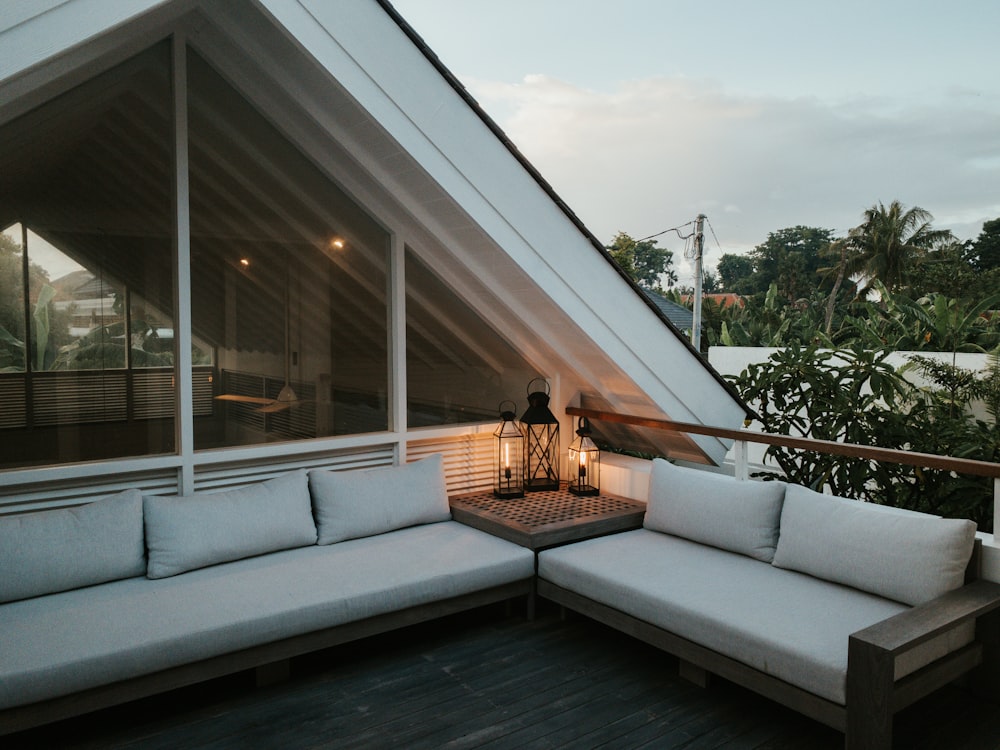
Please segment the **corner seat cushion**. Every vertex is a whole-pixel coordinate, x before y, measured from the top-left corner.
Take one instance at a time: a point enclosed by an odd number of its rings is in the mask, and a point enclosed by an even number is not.
[[[147,576],[152,579],[164,578],[207,566],[281,550],[315,544],[317,537],[305,471],[296,471],[270,480],[229,491],[180,497],[162,496],[145,496],[143,506],[148,557]]]
[[[641,529],[539,552],[538,577],[659,627],[838,704],[845,705],[849,635],[909,608],[893,601],[666,534]],[[896,669],[898,678],[969,642],[974,634],[969,628],[929,643]]]
[[[127,490],[80,506],[0,518],[0,602],[7,602],[143,575],[146,567],[143,533],[142,497],[138,490]],[[0,619],[0,640],[4,630]]]
[[[451,520],[442,456],[435,454],[426,458],[404,465],[361,470],[337,471],[314,470],[309,473],[309,482],[318,533],[318,543],[324,545],[383,533],[415,525]]]
[[[410,528],[376,537],[334,545],[303,547],[207,568],[160,580],[137,578],[0,606],[3,635],[0,639],[0,709],[54,697],[306,633],[533,577],[534,563],[532,551],[454,522]]]
[[[646,528],[689,539],[767,562],[772,561],[779,536],[779,522],[785,488],[784,482],[738,481],[732,477],[707,471],[678,467],[663,459],[655,459],[652,464],[647,509],[644,522]]]
[[[818,493],[797,485],[788,485],[781,517],[781,532],[773,562],[775,566],[798,571],[912,605],[917,605],[963,585],[966,568],[973,550],[976,526],[971,520],[948,519],[889,508]]]

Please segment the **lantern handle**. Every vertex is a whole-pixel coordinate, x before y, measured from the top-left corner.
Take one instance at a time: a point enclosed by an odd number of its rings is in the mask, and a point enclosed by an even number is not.
[[[514,414],[517,408],[516,404],[513,400],[505,399],[498,404],[498,412],[502,418],[505,413],[509,413]],[[503,408],[505,404],[510,404],[511,408],[506,410]]]
[[[544,384],[545,388],[545,395],[549,396],[551,392],[549,383],[545,378],[537,377],[529,381],[526,391],[529,396],[533,392],[531,387],[533,383],[540,381]]]
[[[589,434],[591,430],[590,422],[588,418],[583,416],[578,417],[577,430],[577,435]]]

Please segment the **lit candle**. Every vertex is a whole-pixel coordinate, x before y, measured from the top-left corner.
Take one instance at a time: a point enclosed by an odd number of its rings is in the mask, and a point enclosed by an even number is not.
[[[509,468],[510,465],[509,460],[509,443],[505,443],[505,468]]]

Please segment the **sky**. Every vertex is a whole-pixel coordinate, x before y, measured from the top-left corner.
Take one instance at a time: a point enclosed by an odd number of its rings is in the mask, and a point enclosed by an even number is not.
[[[838,236],[860,223],[865,208],[895,200],[931,211],[935,228],[952,230],[960,240],[976,239],[984,221],[1000,217],[1000,3],[995,0],[838,0],[825,3],[779,0],[392,0],[394,6],[588,227],[606,245],[620,230],[637,239],[707,216],[705,268],[712,271],[722,253],[742,253],[765,241],[769,232],[800,225],[830,229]],[[673,252],[681,284],[692,284],[694,266],[683,259],[684,243],[673,231],[656,239]]]

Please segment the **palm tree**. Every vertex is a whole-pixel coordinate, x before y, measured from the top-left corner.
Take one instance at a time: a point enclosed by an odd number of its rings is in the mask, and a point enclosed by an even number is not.
[[[941,243],[954,239],[949,230],[936,230],[931,227],[932,216],[928,211],[916,206],[907,210],[899,201],[894,201],[886,208],[881,202],[865,211],[863,223],[849,231],[847,240],[853,252],[849,253],[847,273],[858,270],[866,280],[859,293],[861,297],[871,290],[873,282],[877,280],[892,292],[908,285],[926,254]]]
[[[829,257],[834,257],[836,261],[833,266],[818,269],[818,273],[828,277],[832,275],[835,277],[830,294],[827,299],[824,318],[824,331],[827,336],[831,335],[832,326],[837,296],[845,279],[859,274],[864,268],[863,258],[854,247],[852,241],[849,237],[833,241],[823,253]]]
[[[830,336],[837,295],[845,278],[856,277],[865,282],[858,286],[857,298],[865,298],[878,281],[891,292],[909,285],[921,263],[929,251],[946,242],[955,240],[949,230],[933,230],[930,223],[934,217],[929,212],[919,207],[907,209],[895,199],[887,208],[880,202],[865,211],[863,223],[850,230],[847,237],[831,243],[823,254],[834,259],[833,265],[819,269],[819,273],[834,278],[832,290],[827,300],[825,315],[825,333]]]

